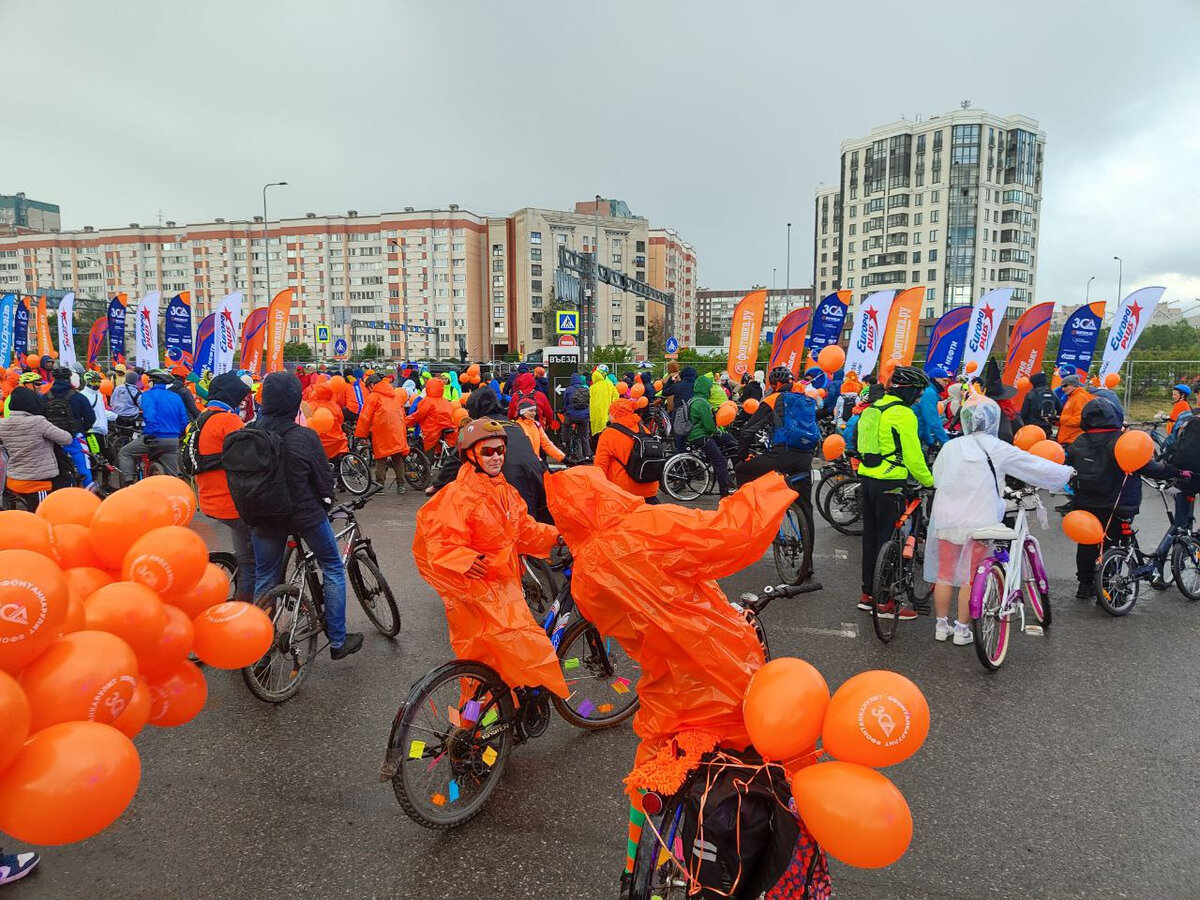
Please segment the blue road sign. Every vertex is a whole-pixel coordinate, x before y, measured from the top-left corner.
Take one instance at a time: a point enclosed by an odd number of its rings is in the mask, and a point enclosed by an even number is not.
[[[316,325],[316,339],[318,343],[329,343],[329,325]]]
[[[336,355],[341,356],[346,355],[348,347],[346,340],[342,338],[338,338],[334,343],[334,351]]]
[[[679,348],[679,343],[676,337],[670,335],[665,343],[665,349],[666,353],[673,354],[678,352]]]
[[[557,311],[556,316],[557,332],[560,334],[578,334],[578,313],[574,311]]]

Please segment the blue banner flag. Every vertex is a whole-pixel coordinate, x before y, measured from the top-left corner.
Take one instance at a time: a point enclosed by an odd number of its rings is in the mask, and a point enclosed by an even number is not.
[[[973,306],[964,306],[949,310],[939,318],[931,333],[924,369],[928,373],[938,372],[940,377],[951,376],[958,371],[962,363],[967,329],[973,311]]]
[[[195,361],[194,370],[198,372],[213,371],[214,365],[214,328],[215,318],[214,314],[208,314],[200,323],[196,331],[195,344]]]
[[[818,304],[809,329],[808,352],[811,357],[816,358],[825,346],[839,344],[842,333],[852,292],[848,290],[831,293]]]
[[[172,298],[166,306],[164,329],[164,342],[167,358],[174,362],[178,362],[191,369],[193,362],[192,313],[190,292],[184,292]]]
[[[9,293],[0,298],[0,367],[11,365],[13,356],[16,321],[17,295]]]
[[[107,312],[108,320],[108,334],[110,346],[110,356],[113,364],[125,364],[125,333],[127,302],[127,294],[119,293],[110,299]]]
[[[1098,301],[1079,307],[1069,316],[1063,328],[1056,360],[1056,368],[1069,368],[1080,371],[1086,375],[1090,369],[1105,311],[1105,302]]]
[[[18,296],[16,302],[14,317],[13,353],[24,359],[28,352],[28,342],[29,306],[30,298],[23,296]]]

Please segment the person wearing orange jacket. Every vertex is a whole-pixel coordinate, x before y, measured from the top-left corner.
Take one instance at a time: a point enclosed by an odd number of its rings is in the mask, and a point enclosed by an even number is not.
[[[457,658],[480,661],[496,670],[510,688],[543,687],[566,699],[569,693],[552,643],[534,619],[525,600],[521,584],[521,554],[546,558],[560,538],[556,529],[531,517],[522,497],[501,475],[509,436],[504,425],[494,419],[476,419],[467,423],[459,434],[458,451],[462,464],[454,481],[438,492],[417,514],[413,551],[419,574],[437,591],[445,606],[450,642]]]
[[[648,504],[657,504],[658,482],[640,483],[633,480],[625,469],[634,447],[634,438],[611,426],[615,425],[635,433],[647,433],[646,428],[632,403],[626,399],[618,399],[609,406],[609,424],[599,436],[593,464],[602,470],[608,480],[625,491],[645,499]]]
[[[1168,435],[1171,434],[1181,415],[1192,413],[1191,401],[1192,391],[1188,385],[1179,382],[1172,390],[1173,405],[1170,414],[1166,430]]]
[[[382,488],[386,483],[387,470],[390,465],[395,473],[397,494],[405,493],[404,468],[404,458],[409,452],[403,400],[396,392],[392,384],[381,376],[375,375],[367,379],[369,388],[356,424],[355,433],[360,439],[370,436],[372,443],[372,452],[376,461],[376,478]]]
[[[328,431],[319,435],[327,458],[333,460],[349,451],[348,439],[343,427],[344,418],[341,406],[333,398],[333,391],[328,383],[321,383],[312,385],[310,405],[313,410],[326,409],[333,415],[334,425]]]
[[[565,453],[552,442],[546,434],[544,429],[537,419],[537,405],[533,400],[523,399],[517,403],[517,417],[515,421],[529,440],[535,453],[540,459],[547,456],[557,461],[565,460]]]
[[[1067,398],[1059,415],[1059,427],[1056,441],[1063,445],[1070,445],[1083,431],[1081,422],[1083,409],[1094,397],[1083,386],[1083,379],[1077,372],[1063,378],[1060,386]]]
[[[447,441],[450,446],[454,446],[457,431],[452,420],[454,406],[444,398],[445,383],[441,379],[433,378],[426,383],[425,396],[418,404],[408,421],[410,425],[420,425],[422,443],[426,452],[431,451],[437,444],[443,432],[449,430]]]

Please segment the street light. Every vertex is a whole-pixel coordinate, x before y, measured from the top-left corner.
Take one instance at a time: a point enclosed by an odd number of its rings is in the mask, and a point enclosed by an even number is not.
[[[407,306],[407,284],[405,278],[405,271],[403,256],[403,249],[396,239],[389,239],[389,243],[394,247],[401,258],[399,267],[401,283],[401,296],[403,327],[403,350],[405,361],[409,361]]]
[[[263,206],[264,256],[266,261],[267,297],[267,303],[269,306],[271,299],[271,275],[269,251],[268,219],[267,212],[267,188],[274,186],[286,186],[288,182],[276,182],[264,185],[262,190]]]
[[[1090,302],[1090,286],[1093,280],[1094,281],[1096,276],[1093,275],[1089,277],[1086,284],[1085,291],[1085,306]]]
[[[1116,302],[1118,305],[1122,299],[1123,262],[1122,257],[1114,256],[1113,259],[1119,262],[1118,288]]]

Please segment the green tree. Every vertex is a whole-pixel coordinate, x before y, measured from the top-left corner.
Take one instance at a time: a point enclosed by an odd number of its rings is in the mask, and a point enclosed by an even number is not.
[[[706,329],[697,329],[695,342],[697,346],[719,346],[723,343],[722,339],[716,332]]]
[[[609,344],[595,349],[592,355],[593,365],[602,363],[610,365],[633,362],[634,348],[624,345]]]
[[[379,359],[384,355],[381,347],[374,343],[367,343],[362,350],[358,352],[357,356],[359,360]]]
[[[665,354],[665,339],[663,326],[657,319],[651,319],[648,323],[646,332],[647,340],[647,357],[652,360],[660,358]]]
[[[304,361],[311,360],[315,358],[313,351],[310,345],[303,342],[288,342],[284,344],[283,352],[283,356],[286,361]]]

